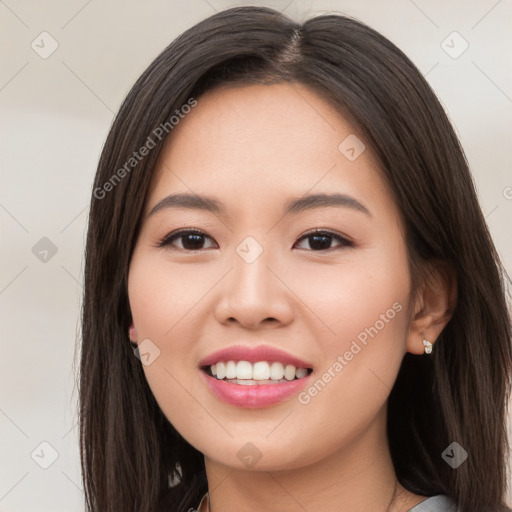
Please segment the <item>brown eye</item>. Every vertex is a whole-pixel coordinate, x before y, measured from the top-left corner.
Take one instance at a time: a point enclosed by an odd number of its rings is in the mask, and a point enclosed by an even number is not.
[[[346,247],[350,247],[354,244],[344,237],[338,234],[328,231],[322,230],[318,230],[313,232],[308,233],[302,236],[299,241],[310,239],[309,245],[314,252],[329,250],[334,248],[331,247],[332,239],[336,239],[341,242],[338,246]]]
[[[177,247],[177,249],[181,249],[187,251],[205,250],[204,244],[205,239],[211,240],[210,237],[201,231],[193,229],[187,229],[172,233],[160,241],[157,247],[172,246],[175,240],[181,239],[182,243],[182,247]]]
[[[205,240],[213,240],[206,233],[195,229],[184,229],[171,233],[165,237],[158,243],[157,247],[170,247],[173,249],[188,251],[200,251],[211,247],[204,247]],[[309,240],[310,250],[316,252],[325,251],[338,248],[336,247],[331,247],[333,239],[339,241],[338,247],[352,247],[354,244],[346,238],[334,232],[323,230],[316,230],[302,236],[298,241]],[[175,240],[181,240],[181,247],[175,245]]]

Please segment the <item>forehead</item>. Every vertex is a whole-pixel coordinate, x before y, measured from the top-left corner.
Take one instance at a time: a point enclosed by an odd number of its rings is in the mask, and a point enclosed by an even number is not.
[[[317,161],[320,155],[318,150],[331,149],[330,153],[336,153],[339,136],[353,132],[346,121],[336,112],[332,106],[311,90],[300,84],[281,83],[272,85],[224,86],[207,92],[198,99],[198,105],[174,128],[165,145],[162,156],[167,162],[176,160],[184,153],[191,165],[204,166],[205,160],[223,161],[225,167],[235,167],[239,170],[267,167],[272,159],[279,166],[284,156],[290,162],[299,161],[306,156]],[[208,151],[192,151],[197,147]],[[280,166],[281,175],[287,170]]]
[[[266,206],[275,201],[285,202],[287,198],[312,193],[328,193],[339,192],[361,197],[370,194],[380,208],[395,209],[394,203],[371,154],[371,148],[363,146],[362,137],[332,105],[303,84],[280,84],[217,88],[199,97],[197,106],[176,125],[169,136],[160,155],[150,189],[145,214],[149,212],[156,202],[172,192],[185,192],[226,198],[233,208]],[[345,141],[349,142],[358,152],[365,148],[355,160],[347,158]]]

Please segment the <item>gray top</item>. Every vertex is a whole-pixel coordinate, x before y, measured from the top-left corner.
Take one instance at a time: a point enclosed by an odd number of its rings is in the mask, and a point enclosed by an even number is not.
[[[426,499],[421,502],[409,510],[408,512],[456,512],[456,505],[451,499],[444,495],[438,495]]]

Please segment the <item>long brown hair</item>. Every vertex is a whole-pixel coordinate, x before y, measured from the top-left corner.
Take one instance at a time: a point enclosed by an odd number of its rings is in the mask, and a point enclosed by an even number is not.
[[[444,111],[425,79],[403,52],[376,31],[354,19],[337,15],[317,16],[300,24],[267,7],[240,7],[222,11],[193,26],[163,50],[136,82],[121,106],[104,145],[93,186],[86,249],[80,373],[80,448],[86,503],[90,512],[183,511],[196,506],[207,487],[203,456],[176,431],[158,407],[127,337],[131,316],[127,292],[128,268],[140,225],[141,213],[158,156],[167,137],[172,137],[171,117],[207,90],[226,83],[303,83],[323,96],[356,125],[375,156],[405,220],[407,246],[414,292],[430,262],[445,262],[457,275],[457,304],[430,357],[405,356],[388,403],[388,437],[397,479],[410,491],[424,495],[445,494],[453,498],[463,512],[507,511],[505,504],[507,439],[505,422],[512,359],[510,318],[505,294],[510,281],[500,261],[480,209],[465,155]],[[443,460],[442,452],[455,441],[470,454],[456,470]],[[143,158],[137,151],[144,146],[149,149]]]

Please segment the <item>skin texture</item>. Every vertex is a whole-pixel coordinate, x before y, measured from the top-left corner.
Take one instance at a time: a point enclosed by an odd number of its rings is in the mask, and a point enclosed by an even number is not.
[[[316,93],[298,83],[219,88],[198,98],[198,105],[174,128],[160,156],[147,199],[142,227],[130,266],[128,289],[134,325],[131,338],[139,342],[149,339],[160,349],[159,357],[142,369],[164,414],[185,439],[204,454],[213,512],[225,510],[254,511],[341,510],[386,512],[390,503],[396,481],[386,438],[386,402],[405,352],[424,354],[423,338],[434,344],[449,318],[448,304],[454,290],[441,273],[435,287],[425,284],[413,302],[401,216],[368,148],[352,162],[337,147],[351,133],[362,138],[346,120]],[[295,396],[271,407],[252,409],[236,407],[220,401],[210,391],[199,374],[198,362],[214,351],[235,344],[275,346],[310,363],[318,378],[344,354],[358,336],[383,316],[388,320],[347,364],[305,405]],[[347,207],[325,207],[282,216],[285,201],[321,192],[348,194],[367,206],[371,216]],[[179,192],[213,196],[225,204],[226,214],[170,208],[147,217],[148,212],[165,196]],[[156,247],[165,236],[182,228],[194,228],[206,233],[200,250],[186,252],[188,237],[177,237],[170,246]],[[314,239],[301,237],[316,227],[333,231],[353,242],[352,247],[333,237],[325,242],[328,250],[315,250]],[[254,238],[264,251],[253,263],[247,263],[235,250],[248,235]],[[405,511],[424,499],[398,486],[398,496],[389,511]],[[250,469],[236,455],[250,441],[262,457]],[[401,306],[391,320],[385,313],[397,303]]]

